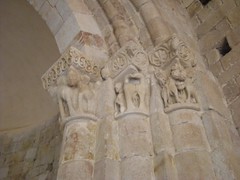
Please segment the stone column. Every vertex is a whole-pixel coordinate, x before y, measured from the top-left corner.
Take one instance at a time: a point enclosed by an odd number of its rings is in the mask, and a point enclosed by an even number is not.
[[[187,177],[190,179],[194,179],[197,177],[211,180],[215,179],[215,175],[211,158],[210,153],[210,149],[200,115],[195,110],[187,109],[179,109],[173,111],[169,113],[169,118],[171,126],[173,137],[174,145],[176,150],[176,154],[174,158],[175,163],[177,168],[178,178],[183,180]]]
[[[148,179],[149,180],[153,180],[154,178],[153,156],[151,132],[150,128],[149,117],[139,113],[131,113],[118,119],[119,133],[120,156],[121,160],[121,175],[123,180],[131,179],[144,180]]]
[[[95,117],[79,116],[80,117],[69,118],[66,123],[64,127],[63,136],[62,148],[61,149],[59,166],[57,178],[59,180],[77,180],[75,179],[84,180],[89,180],[93,179],[94,162],[95,152],[96,137],[97,123]]]
[[[60,112],[60,116],[59,118],[61,126],[63,130],[63,138],[57,178],[59,180],[91,180],[93,179],[96,149],[96,137],[99,125],[99,121],[96,115],[97,113],[98,101],[97,97],[99,97],[98,90],[101,83],[99,82],[100,70],[98,66],[81,52],[75,48],[71,47],[42,77],[43,85],[58,102]]]
[[[151,36],[151,38],[155,45],[156,45],[167,39],[171,34],[171,32],[167,24],[164,20],[159,13],[157,9],[151,0],[131,0],[131,1],[139,11],[144,21],[145,22]]]

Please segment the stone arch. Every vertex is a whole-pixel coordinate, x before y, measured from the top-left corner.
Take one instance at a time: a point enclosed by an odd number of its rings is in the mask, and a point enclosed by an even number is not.
[[[65,179],[69,177],[75,178],[91,179],[93,174],[95,179],[102,178],[131,179],[162,179],[166,178],[175,179],[185,179],[189,177],[193,180],[196,176],[208,179],[233,179],[239,177],[238,167],[239,157],[238,145],[239,139],[228,109],[223,98],[221,90],[213,77],[206,68],[194,34],[186,14],[175,1],[137,0],[122,1],[118,0],[101,0],[97,1],[85,1],[90,10],[90,27],[97,27],[99,34],[86,26],[81,27],[84,14],[78,15],[79,9],[73,10],[73,20],[67,25],[68,19],[64,23],[68,28],[76,25],[78,30],[71,35],[67,42],[58,40],[59,48],[63,55],[58,62],[65,62],[70,58],[74,67],[85,74],[95,68],[95,64],[90,64],[87,56],[101,61],[103,66],[108,70],[122,63],[122,55],[127,58],[126,62],[133,66],[121,73],[121,67],[117,67],[117,72],[110,77],[105,77],[103,81],[99,75],[100,82],[87,86],[85,94],[80,94],[84,98],[84,103],[93,103],[92,99],[97,93],[93,91],[99,88],[98,101],[100,101],[100,110],[93,116],[86,110],[82,115],[75,107],[73,117],[63,118],[61,122],[65,128],[64,132],[63,151],[61,155],[58,179]],[[195,70],[196,80],[190,83],[197,89],[197,93],[200,97],[200,108],[186,105],[166,112],[160,95],[162,90],[154,77],[153,70],[155,68],[150,69],[150,73],[144,76],[134,72],[145,73],[142,65],[135,56],[141,54],[141,57],[150,57],[159,49],[175,51],[179,41],[174,45],[175,36],[180,37],[182,41],[180,44],[195,55],[193,59],[197,61],[197,66]],[[119,81],[125,79],[128,84],[129,93],[133,87],[137,87],[133,97],[135,106],[131,107],[131,112],[125,112],[125,108],[120,116],[114,116],[114,109],[113,104],[115,96],[120,94],[120,91],[115,94],[112,79]],[[148,89],[140,92],[141,82],[150,82],[151,89],[150,104],[150,113],[141,103],[140,99],[147,94]],[[76,92],[78,84],[69,85],[62,83],[60,87],[62,101],[71,101],[71,92]],[[62,68],[60,74],[57,62],[47,73],[45,80],[65,76],[66,67]],[[95,39],[102,38],[100,43],[96,40],[89,41],[88,35]],[[41,8],[46,3],[50,4],[57,1],[49,1],[42,2]],[[97,68],[97,74],[91,71],[89,76],[94,76],[100,74]],[[90,65],[82,67],[80,61],[82,57],[85,64]],[[146,111],[135,111],[137,107],[141,107]],[[50,27],[53,23],[49,23],[49,27],[55,33],[54,27]],[[60,28],[55,37],[62,38],[63,33],[57,36]],[[134,73],[124,77],[132,69]],[[41,10],[40,5],[35,4],[37,9]],[[190,52],[182,52],[185,56]],[[129,45],[130,40],[134,45]],[[134,131],[129,133],[128,129]],[[68,49],[69,45],[74,46]],[[33,5],[35,1],[30,1]],[[84,167],[79,169],[75,167]],[[154,64],[159,67],[158,63]],[[123,104],[119,101],[119,105]],[[68,112],[68,116],[72,114]]]

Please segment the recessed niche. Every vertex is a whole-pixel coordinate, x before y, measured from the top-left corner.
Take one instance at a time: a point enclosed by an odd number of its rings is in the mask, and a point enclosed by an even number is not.
[[[203,6],[207,5],[211,0],[199,0]]]
[[[231,48],[228,43],[227,38],[224,38],[221,42],[217,48],[219,52],[222,56],[226,55],[227,53],[231,51]]]

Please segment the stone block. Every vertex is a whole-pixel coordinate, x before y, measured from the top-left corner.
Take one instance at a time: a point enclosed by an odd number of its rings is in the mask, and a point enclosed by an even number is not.
[[[216,179],[225,179],[232,180],[237,179],[234,176],[234,172],[232,170],[230,166],[229,156],[225,153],[227,152],[222,149],[223,148],[216,148],[211,154],[212,161],[213,165],[215,171]]]
[[[106,158],[108,159],[105,159],[95,163],[94,168],[94,175],[93,180],[120,180],[120,165],[119,161],[113,160]]]
[[[75,13],[75,16],[78,23],[82,31],[88,32],[89,33],[96,34],[101,36],[101,31],[100,31],[98,26],[95,20],[93,15],[87,14]]]
[[[205,137],[204,136],[204,132],[202,127],[198,125],[190,123],[183,123],[185,124],[181,124],[172,126],[173,138],[174,144],[177,152],[179,152],[191,150],[195,149],[196,150],[206,150],[208,149],[208,145]]]
[[[240,60],[238,59],[234,65],[230,68],[226,70],[222,73],[220,74],[222,75],[219,75],[218,79],[221,85],[223,85],[233,78],[233,77],[238,75],[240,72]]]
[[[186,7],[187,7],[195,1],[196,0],[183,0],[182,3],[183,6]]]
[[[216,29],[221,32],[222,32],[222,34],[226,35],[229,30],[231,30],[231,27],[229,22],[227,18],[224,18],[223,20],[216,25]]]
[[[220,61],[216,62],[215,64],[209,65],[209,69],[217,79],[223,72],[223,70],[222,65]]]
[[[223,86],[223,91],[226,98],[228,104],[229,104],[240,95],[240,89],[237,85],[236,81],[233,79],[229,81]]]
[[[239,50],[240,49],[236,48],[238,50],[232,50],[220,59],[220,61],[222,65],[224,70],[228,70],[229,69],[233,66],[240,61],[239,58],[240,55]]]
[[[240,73],[235,79],[238,86],[240,87]]]
[[[48,1],[51,5],[53,8],[55,6],[58,1],[59,0],[48,0]]]
[[[216,49],[211,49],[213,50],[209,51],[208,52],[206,55],[207,60],[208,64],[208,65],[212,65],[216,63],[217,63],[217,62],[221,57],[221,56],[218,50]]]
[[[155,112],[156,113],[152,113],[150,117],[152,134],[154,150],[155,154],[157,154],[162,151],[169,150],[171,151],[174,147],[173,143],[172,134],[170,126],[168,117],[164,114],[163,113]]]
[[[173,180],[177,180],[177,173],[175,165],[173,156],[167,152],[164,151],[160,153],[154,158],[154,170],[156,179],[166,180],[170,179]]]
[[[231,31],[227,33],[227,40],[230,46],[230,47],[234,48],[233,47],[240,43],[240,26]]]
[[[223,4],[222,0],[213,0],[208,2],[208,6],[211,7],[211,8],[216,10],[220,8],[219,7]]]
[[[228,15],[228,18],[232,26],[232,27],[236,27],[240,25],[240,18],[239,14],[240,10],[240,7],[238,7],[234,8]]]
[[[77,160],[85,159],[89,160],[93,160],[95,156],[95,152],[96,134],[96,123],[91,121],[79,122],[74,121],[76,122],[71,123],[71,122],[65,126],[63,138],[63,143],[62,147],[61,156],[62,156],[60,162],[61,164],[66,163],[70,161]]]
[[[58,172],[57,179],[60,180],[80,180],[92,180],[93,172],[93,162],[84,160],[79,161],[79,160],[77,161],[73,161],[60,166]]]
[[[36,11],[39,11],[41,7],[46,0],[30,0],[29,3],[33,6]]]
[[[210,6],[206,6],[200,10],[199,11],[197,14],[197,15],[199,18],[201,22],[205,22],[205,21],[214,11]]]
[[[205,110],[213,110],[225,117],[230,117],[231,115],[226,105],[225,98],[222,92],[220,87],[214,79],[210,74],[206,73],[199,72],[198,74],[197,87],[201,104],[202,108]]]
[[[194,15],[191,19],[191,23],[194,29],[195,29],[200,25],[200,21],[197,15]]]
[[[229,132],[226,120],[216,112],[214,111],[208,111],[202,115],[202,119],[205,130],[208,140],[209,144],[212,150],[213,149],[227,147],[231,147],[232,143],[232,141]]]
[[[88,7],[85,2],[84,0],[64,0],[66,1],[68,5],[71,10],[71,11],[84,14],[93,14],[91,13],[93,12],[89,11]]]
[[[46,21],[48,16],[48,13],[54,8],[50,5],[49,1],[45,1],[45,2],[41,7],[39,11],[39,13],[44,20]]]
[[[240,97],[237,97],[235,101],[229,106],[231,110],[233,119],[237,129],[240,135],[240,113],[239,109],[240,105]]]
[[[217,43],[221,40],[222,40],[224,36],[223,33],[220,33],[222,32],[214,29],[208,32],[203,36],[201,38],[199,41],[200,48],[203,53],[205,54],[206,52],[211,50],[217,47]]]
[[[55,8],[53,8],[47,13],[46,18],[46,22],[48,26],[53,34],[54,35],[55,35],[63,24],[63,22],[62,18]]]
[[[118,126],[117,122],[112,120],[114,118],[110,118],[112,119],[102,120],[100,123],[97,136],[96,145],[96,152],[95,161],[99,161],[105,158],[107,158],[113,160],[120,160],[119,149],[118,143],[119,145],[118,136]]]
[[[71,43],[79,32],[80,32],[81,28],[80,28],[75,16],[72,14],[64,23],[60,29],[55,36],[56,41],[60,52],[61,53],[66,50],[67,47],[70,46]]]
[[[9,167],[3,167],[5,168],[0,168],[0,177],[1,179],[6,178],[7,178],[9,170]]]
[[[58,12],[61,16],[64,22],[68,19],[71,14],[73,14],[72,10],[71,9],[68,4],[67,0],[58,0],[56,4],[56,8]]]
[[[154,175],[153,160],[149,157],[133,156],[133,157],[125,159],[121,161],[121,176],[123,180],[153,180],[155,179]]]
[[[216,179],[212,163],[211,159],[208,152],[204,151],[199,151],[195,152],[187,152],[181,153],[176,155],[174,159],[175,159],[176,166],[179,180],[184,180],[188,179],[195,180],[199,179],[210,180]]]
[[[142,155],[143,156],[149,156],[153,154],[152,146],[152,139],[150,129],[150,124],[148,118],[141,117],[143,118],[135,119],[122,119],[118,120],[119,130],[119,138],[120,154],[121,158],[123,158]]]
[[[199,26],[196,30],[196,32],[199,38],[200,37],[201,37],[208,32],[217,24],[224,18],[224,15],[219,11],[217,11],[215,12],[209,16],[207,20],[203,23],[200,25]]]
[[[222,14],[226,15],[225,16],[232,12],[233,10],[236,6],[235,0],[222,0],[223,2],[223,3],[220,8],[219,10],[223,13]]]
[[[199,2],[201,1],[194,1],[194,2],[190,4],[187,8],[187,11],[190,17],[192,17],[197,13],[203,8],[201,3]]]

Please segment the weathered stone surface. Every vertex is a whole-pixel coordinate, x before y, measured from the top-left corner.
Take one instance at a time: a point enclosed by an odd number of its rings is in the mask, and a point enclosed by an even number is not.
[[[55,8],[51,8],[53,9],[50,9],[46,16],[46,22],[52,33],[55,35],[63,24],[63,22],[62,18]]]
[[[216,179],[211,159],[207,151],[199,151],[197,152],[187,152],[181,153],[176,155],[174,159],[175,161],[179,180],[185,180],[186,178],[194,180],[201,179],[212,180]]]
[[[30,161],[34,160],[35,156],[36,158],[37,148],[32,148],[28,150],[25,156],[25,160],[30,160]]]
[[[240,131],[240,113],[239,109],[240,105],[240,97],[238,97],[230,106],[230,107],[232,111],[233,120],[234,120],[236,127],[239,133]]]
[[[217,11],[215,12],[209,16],[208,20],[201,24],[196,30],[198,37],[200,37],[207,33],[208,32],[218,23],[222,20],[224,16],[220,11]]]
[[[60,163],[63,164],[69,161],[85,159],[89,160],[93,160],[95,156],[96,126],[97,125],[93,122],[89,121],[90,122],[84,121],[86,122],[76,122],[67,124],[64,131],[63,140],[62,150],[61,155],[61,159]]]
[[[240,71],[239,69],[240,65],[240,63],[239,59],[234,60],[236,61],[232,60],[234,61],[234,65],[230,66],[232,67],[228,69],[221,73],[219,77],[218,78],[220,84],[223,85],[227,82],[233,78],[233,77],[238,75]],[[232,59],[228,60],[231,61],[231,60]]]
[[[226,117],[231,117],[230,112],[227,108],[226,103],[224,100],[224,97],[222,92],[221,92],[219,87],[216,82],[212,78],[208,78],[210,77],[206,75],[208,74],[199,73],[198,79],[199,77],[199,83],[197,86],[199,91],[197,92],[200,94],[200,98],[202,106],[205,110],[213,110],[221,114]]]
[[[93,179],[96,180],[119,180],[121,179],[120,170],[120,162],[115,160],[112,160],[107,158],[95,163],[94,168],[94,175]]]
[[[3,168],[0,168],[0,178],[2,178],[2,179],[7,177],[8,175],[9,168],[7,167]]]
[[[154,171],[156,179],[167,180],[169,179],[173,180],[177,180],[178,178],[176,169],[173,156],[172,155],[165,151],[163,151],[156,156],[154,160]]]
[[[59,48],[60,52],[63,52],[69,45],[73,40],[75,37],[80,31],[81,30],[79,26],[75,16],[72,14],[64,23],[62,27],[60,29],[55,36],[56,41]]]
[[[230,46],[231,47],[233,47],[239,43],[240,43],[240,27],[238,27],[233,30],[227,33],[227,39]]]
[[[230,22],[233,27],[236,27],[240,25],[240,19],[239,15],[240,7],[237,7],[231,11],[228,16],[228,18]]]
[[[57,179],[60,180],[67,180],[65,179],[72,180],[77,180],[75,179],[82,180],[90,180],[92,179],[93,171],[93,162],[85,160],[76,160],[78,161],[73,161],[65,164],[59,167]]]
[[[133,179],[142,180],[147,180],[145,179],[151,180],[155,179],[154,176],[153,168],[153,164],[152,159],[145,157],[137,156],[133,156],[133,157],[125,159],[121,162],[121,176],[123,180]]]
[[[121,158],[127,158],[133,156],[148,156],[152,155],[152,139],[150,129],[149,119],[144,117],[136,117],[138,118],[126,119],[122,119],[118,120],[119,130],[119,138],[120,154]]]
[[[226,120],[216,112],[212,111],[208,111],[210,112],[207,112],[202,115],[202,119],[205,130],[208,140],[211,149],[215,149],[221,147],[229,147],[232,145],[232,141],[230,136]]]
[[[231,80],[227,82],[226,85],[223,86],[223,91],[226,98],[228,104],[230,104],[233,100],[240,95],[240,89],[239,89],[235,80]]]
[[[207,61],[209,66],[215,64],[221,57],[221,56],[218,50],[217,49],[213,49],[206,54]]]
[[[180,124],[172,126],[173,136],[174,142],[176,149],[177,152],[186,151],[191,149],[200,150],[204,150],[208,149],[207,143],[206,140],[203,135],[204,132],[203,131],[200,127],[191,123],[183,123],[185,124]]]

